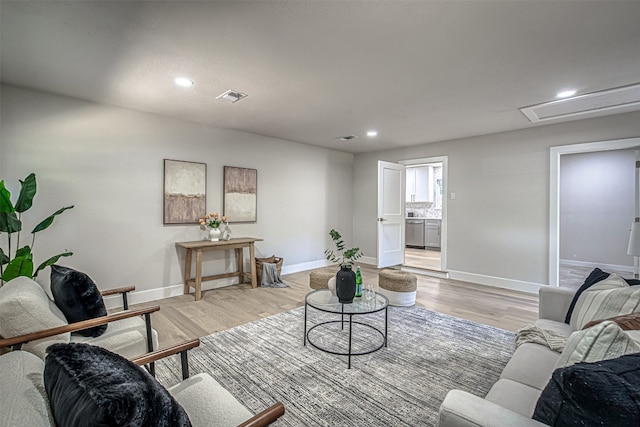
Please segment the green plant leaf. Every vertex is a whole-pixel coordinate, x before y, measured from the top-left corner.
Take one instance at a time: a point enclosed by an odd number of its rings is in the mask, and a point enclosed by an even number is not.
[[[57,215],[59,215],[65,211],[74,207],[74,205],[64,207],[60,209],[51,215],[41,222],[33,229],[32,234],[34,234],[47,228],[51,225],[54,219]]]
[[[45,268],[54,264],[60,259],[58,258],[72,256],[74,252],[66,252],[54,256],[45,261],[41,264],[38,267],[33,275],[34,278],[37,277],[38,272]]]
[[[0,213],[10,213],[16,211],[11,201],[11,196],[10,192],[6,189],[5,184],[3,179],[0,183]]]
[[[0,232],[13,233],[21,231],[21,227],[22,223],[17,217],[16,212],[0,212]]]
[[[2,249],[1,247],[0,250],[0,265],[3,265],[9,263],[10,261],[9,257],[6,255]]]
[[[36,193],[36,178],[34,173],[32,173],[26,177],[24,181],[20,180],[21,186],[21,190],[17,201],[15,206],[15,210],[20,213],[24,212],[29,209],[32,205],[34,197]]]
[[[19,256],[14,258],[6,267],[2,276],[2,280],[9,281],[17,277],[22,276],[33,278],[33,263],[32,256],[30,250],[26,256]]]
[[[25,246],[23,247],[18,249],[16,252],[15,256],[18,257],[25,257],[32,256],[31,248],[29,246]]]

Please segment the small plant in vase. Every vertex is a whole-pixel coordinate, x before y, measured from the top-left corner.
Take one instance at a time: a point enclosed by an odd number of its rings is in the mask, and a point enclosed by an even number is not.
[[[329,233],[336,247],[336,250],[328,249],[324,252],[327,260],[338,263],[341,267],[336,276],[336,293],[340,303],[352,303],[356,292],[356,285],[355,274],[352,270],[353,265],[356,260],[360,258],[363,254],[358,247],[347,249],[341,234],[337,230],[333,229]]]
[[[217,212],[208,213],[204,218],[198,219],[202,230],[208,230],[208,235],[207,240],[214,241],[220,241],[221,232],[219,228],[221,224],[226,222],[226,216],[222,216],[220,219]]]

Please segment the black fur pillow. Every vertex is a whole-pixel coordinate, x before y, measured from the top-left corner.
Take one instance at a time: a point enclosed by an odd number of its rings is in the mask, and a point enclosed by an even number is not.
[[[67,267],[52,265],[50,279],[51,284],[50,287],[55,303],[65,316],[69,323],[77,322],[107,315],[107,311],[102,297],[97,287],[90,277],[84,273],[72,269]],[[82,330],[76,333],[84,336],[91,337],[96,337],[101,335],[108,329],[106,324]]]
[[[47,349],[48,354],[45,360],[44,381],[53,416],[58,426],[128,426],[132,427],[145,426],[192,426],[184,410],[167,391],[150,375],[142,368],[122,357],[103,348],[79,343],[55,344]]]
[[[623,427],[640,425],[640,353],[592,363],[580,363],[555,370],[550,381],[540,395],[532,418],[545,424],[557,427],[592,426]]]

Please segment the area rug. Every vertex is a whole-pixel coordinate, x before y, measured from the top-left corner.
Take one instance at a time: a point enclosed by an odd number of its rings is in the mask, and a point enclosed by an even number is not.
[[[501,329],[414,307],[407,308],[389,307],[388,346],[368,355],[353,357],[351,369],[347,369],[347,358],[326,353],[303,343],[304,308],[299,308],[204,337],[200,346],[189,353],[190,373],[208,372],[252,412],[257,413],[277,401],[284,402],[286,413],[274,425],[281,426],[436,426],[438,421],[438,409],[447,392],[452,389],[461,389],[483,397],[498,377],[514,350],[514,334]],[[164,360],[157,364],[157,379],[166,386],[177,383],[181,377],[178,360]],[[314,336],[314,342],[325,344],[340,342],[346,343],[347,329],[341,330],[338,323],[331,331]],[[368,328],[357,326],[354,330],[354,347],[363,349],[380,337]],[[384,330],[383,312],[367,316],[366,322]],[[309,311],[309,323],[313,324],[328,319],[329,314]]]

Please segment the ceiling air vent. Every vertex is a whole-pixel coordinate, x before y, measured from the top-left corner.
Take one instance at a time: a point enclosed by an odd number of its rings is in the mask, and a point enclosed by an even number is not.
[[[234,103],[248,96],[248,95],[237,91],[231,90],[229,90],[216,97],[216,99],[219,99]]]
[[[532,122],[539,122],[569,118],[575,118],[575,119],[622,113],[631,111],[640,110],[640,84],[632,85],[573,97],[522,108],[519,110]]]
[[[335,138],[342,141],[348,141],[357,138],[357,136],[355,135],[347,135],[345,136],[340,136]]]

